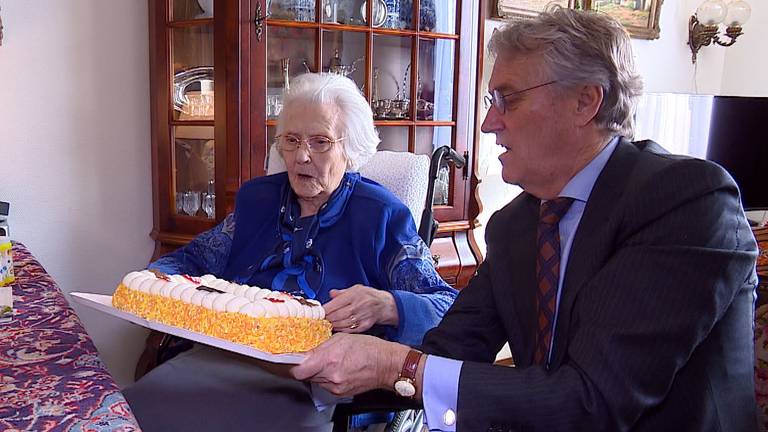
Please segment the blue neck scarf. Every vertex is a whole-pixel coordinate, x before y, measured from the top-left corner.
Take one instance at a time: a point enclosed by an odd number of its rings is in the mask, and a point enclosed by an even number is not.
[[[316,298],[323,281],[324,267],[322,257],[312,248],[314,240],[322,228],[330,227],[337,222],[344,212],[355,185],[360,179],[360,173],[345,173],[339,186],[314,216],[302,217],[299,203],[288,181],[281,190],[281,203],[277,227],[280,240],[276,246],[274,252],[262,261],[259,269],[263,271],[272,268],[283,268],[275,276],[272,282],[272,289],[299,294],[312,299]]]

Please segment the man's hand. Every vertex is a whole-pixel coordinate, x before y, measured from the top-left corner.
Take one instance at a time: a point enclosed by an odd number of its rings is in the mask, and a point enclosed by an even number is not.
[[[354,335],[339,333],[310,352],[306,360],[291,369],[291,373],[297,380],[308,380],[316,383],[333,394],[339,396],[351,396],[370,390],[380,388],[392,390],[394,382],[397,378],[410,347],[366,335]]]
[[[386,291],[373,288],[359,284],[357,284],[349,288],[341,290],[330,290],[331,300],[323,305],[326,319],[331,322],[335,331],[350,333],[359,333],[367,331],[375,324],[398,326],[399,316],[393,295]]]

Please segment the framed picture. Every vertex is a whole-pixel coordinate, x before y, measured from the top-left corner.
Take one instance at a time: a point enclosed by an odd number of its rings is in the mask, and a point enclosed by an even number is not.
[[[655,39],[659,38],[660,32],[659,22],[660,12],[663,0],[586,0],[584,7],[605,13],[615,18],[624,25],[632,37],[640,39]]]
[[[623,24],[633,38],[644,39],[658,39],[660,34],[659,21],[660,11],[663,0],[495,0],[495,11],[496,17],[508,19],[525,19],[534,17],[540,13],[560,7],[595,10],[610,15]]]
[[[572,8],[576,7],[578,0],[495,0],[496,6],[494,12],[496,17],[510,19],[526,19],[534,17],[540,13],[551,10],[558,7]]]

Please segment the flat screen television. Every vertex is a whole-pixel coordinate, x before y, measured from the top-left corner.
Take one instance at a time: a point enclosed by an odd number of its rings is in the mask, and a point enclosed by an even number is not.
[[[733,177],[739,186],[743,205],[747,210],[768,209],[768,140],[766,132],[768,128],[768,97],[744,97],[678,94],[666,93],[648,93],[641,98],[636,115],[636,128],[635,139],[652,139],[673,153],[685,154],[714,161],[724,167]]]

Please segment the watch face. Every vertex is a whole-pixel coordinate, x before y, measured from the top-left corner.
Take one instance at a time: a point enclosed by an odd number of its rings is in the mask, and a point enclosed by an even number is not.
[[[394,385],[395,391],[398,395],[405,397],[412,397],[415,395],[416,391],[415,387],[411,381],[406,379],[403,379],[396,381]]]

